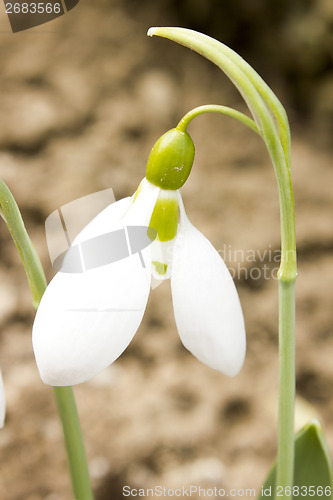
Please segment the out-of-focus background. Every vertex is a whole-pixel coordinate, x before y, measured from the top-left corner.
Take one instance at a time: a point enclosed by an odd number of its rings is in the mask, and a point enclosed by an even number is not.
[[[12,35],[3,5],[0,10],[0,174],[15,195],[31,238],[37,248],[50,280],[53,274],[45,242],[44,223],[47,216],[61,205],[95,191],[112,187],[117,199],[133,193],[145,172],[145,163],[153,143],[192,107],[213,102],[246,110],[236,90],[219,70],[196,54],[167,40],[146,38],[146,29],[153,25],[184,26],[202,31],[228,44],[252,64],[274,90],[288,111],[293,135],[293,179],[296,205],[299,269],[297,285],[297,426],[315,415],[322,422],[332,454],[333,450],[332,222],[333,40],[333,5],[330,0],[263,1],[175,0],[100,0],[90,5],[83,1],[63,17],[33,29]],[[213,115],[197,118],[189,129],[196,145],[196,159],[192,174],[182,192],[189,217],[220,251],[235,278],[244,311],[248,343],[247,359],[241,373],[231,380],[201,364],[182,347],[174,323],[169,282],[151,292],[146,315],[132,344],[115,364],[76,390],[96,500],[121,499],[123,485],[144,489],[158,485],[169,488],[199,484],[202,488],[259,488],[275,457],[277,429],[277,380],[278,374],[276,257],[279,247],[279,214],[275,176],[263,143],[250,131],[231,119]],[[72,499],[62,439],[51,388],[41,384],[31,346],[31,328],[34,316],[24,271],[5,225],[0,224],[0,358],[7,397],[7,424],[0,434],[0,500],[68,500]]]

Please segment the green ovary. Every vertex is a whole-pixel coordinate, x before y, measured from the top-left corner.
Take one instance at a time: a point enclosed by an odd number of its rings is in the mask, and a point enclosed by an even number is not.
[[[152,228],[156,230],[158,239],[162,242],[170,241],[170,240],[174,239],[177,233],[179,212],[178,201],[175,199],[163,198],[159,198],[156,203],[149,225]]]
[[[188,133],[177,128],[174,128],[165,133],[154,145],[149,156],[146,168],[146,177],[149,182],[165,190],[177,190],[182,187],[190,174],[194,159],[195,150],[193,142]]]

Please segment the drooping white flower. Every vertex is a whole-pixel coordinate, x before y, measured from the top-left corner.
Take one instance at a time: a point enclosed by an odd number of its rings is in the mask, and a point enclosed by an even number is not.
[[[229,271],[218,253],[211,244],[188,220],[177,183],[169,189],[156,185],[145,178],[134,197],[122,199],[106,208],[85,227],[71,245],[78,247],[83,272],[58,272],[47,288],[36,315],[33,330],[33,346],[41,378],[45,383],[56,386],[62,386],[78,384],[92,377],[116,360],[129,344],[141,323],[148,299],[152,279],[156,281],[171,278],[172,297],[177,328],[184,346],[196,357],[208,365],[230,376],[237,374],[244,361],[246,340],[243,316],[237,292]],[[118,230],[125,231],[129,251],[127,257],[102,265],[85,267],[85,257],[90,258],[86,241],[106,241],[106,236]],[[156,237],[149,245],[138,249],[129,236],[130,229],[144,227],[154,228]],[[64,269],[72,257],[70,250],[63,261]],[[147,173],[153,181],[154,177],[147,167]]]

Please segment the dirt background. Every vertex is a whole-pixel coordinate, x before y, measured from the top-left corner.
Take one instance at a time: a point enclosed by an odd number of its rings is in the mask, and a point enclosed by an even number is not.
[[[146,160],[154,142],[193,106],[214,102],[245,110],[238,93],[217,68],[188,50],[165,40],[146,38],[146,29],[153,25],[176,25],[194,28],[220,39],[240,52],[270,84],[288,110],[293,134],[293,179],[296,203],[299,271],[297,286],[297,427],[313,416],[320,418],[333,453],[333,341],[332,330],[333,248],[332,151],[333,111],[333,4],[328,0],[306,0],[271,2],[238,0],[234,2],[208,1],[99,0],[93,6],[81,1],[69,14],[37,28],[12,35],[2,4],[0,10],[0,174],[15,195],[31,237],[38,250],[49,279],[53,276],[46,247],[43,221],[59,206],[92,192],[112,187],[117,199],[133,193],[144,174]],[[230,379],[197,362],[180,344],[173,315],[169,282],[151,292],[146,315],[133,342],[117,362],[98,376],[75,388],[96,500],[121,499],[124,484],[136,488],[189,486],[259,489],[276,454],[278,350],[277,339],[277,280],[263,278],[264,267],[273,275],[278,264],[272,259],[279,247],[279,213],[274,172],[261,139],[230,118],[207,116],[199,118],[189,128],[197,148],[193,172],[182,192],[190,219],[222,253],[235,278],[243,307],[247,330],[248,347],[245,365],[237,377]],[[72,498],[60,428],[50,387],[41,384],[31,348],[32,307],[24,271],[4,223],[0,227],[0,357],[7,397],[7,424],[0,434],[0,500],[68,500]]]

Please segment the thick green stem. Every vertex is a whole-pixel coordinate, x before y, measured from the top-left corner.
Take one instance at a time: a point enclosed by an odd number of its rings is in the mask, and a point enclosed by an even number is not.
[[[294,218],[294,207],[290,171],[279,154],[282,151],[276,150],[271,155],[276,168],[280,195],[282,241],[281,263],[278,275],[279,281],[279,418],[278,452],[277,463],[277,477],[276,486],[281,487],[281,491],[285,492],[287,487],[292,487],[293,483],[294,461],[294,410],[295,388],[295,291],[296,267],[296,256]],[[177,127],[184,132],[192,119],[204,113],[212,112],[219,113],[234,117],[259,134],[257,127],[254,121],[241,113],[223,106],[207,105],[193,109],[184,116]]]
[[[277,98],[268,86],[249,64],[231,49],[220,42],[200,33],[182,28],[150,28],[148,35],[155,35],[167,38],[194,50],[217,65],[230,79],[238,89],[246,102],[271,157],[275,171],[278,186],[280,207],[281,237],[281,263],[278,275],[279,281],[279,360],[280,364],[279,379],[279,423],[277,477],[277,484],[285,492],[287,487],[292,488],[293,484],[294,462],[294,430],[295,361],[295,280],[297,275],[296,260],[296,245],[294,204],[290,170],[290,135],[288,119],[285,110]],[[291,498],[284,495],[279,498]],[[242,117],[238,117],[247,125]]]
[[[93,500],[93,495],[90,483],[89,474],[80,425],[72,387],[54,387],[54,392],[57,404],[59,416],[61,420],[63,429],[75,500]],[[33,299],[34,308],[37,309],[46,287],[46,281],[43,269],[37,254],[26,231],[19,209],[12,194],[4,182],[0,178],[0,213],[7,225],[21,257],[28,279]]]
[[[283,273],[293,282],[296,272],[296,248],[293,198],[290,174],[290,137],[288,120],[284,108],[268,86],[249,64],[230,48],[206,35],[183,28],[171,28],[159,27],[148,29],[148,35],[164,37],[177,42],[199,53],[217,65],[237,87],[248,106],[258,127],[259,132],[265,143],[272,160],[277,180],[279,192],[281,221],[281,247],[282,251],[281,262]]]
[[[295,282],[288,279],[285,281],[282,274],[279,278],[279,362],[280,366],[279,375],[279,422],[278,445],[276,486],[280,486],[283,493],[286,487],[293,485],[294,457],[294,409],[295,387],[295,338],[293,333],[295,328]]]

